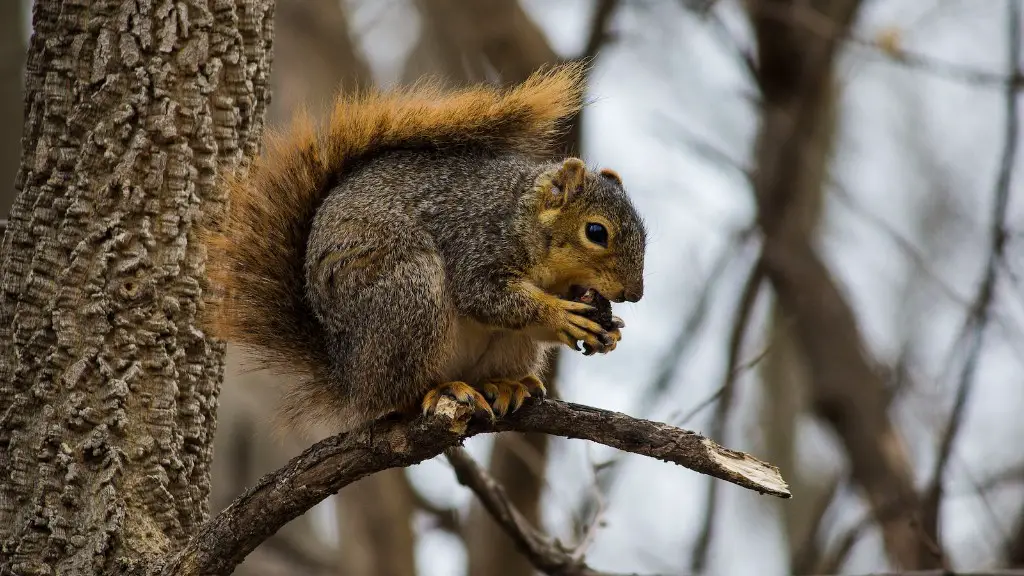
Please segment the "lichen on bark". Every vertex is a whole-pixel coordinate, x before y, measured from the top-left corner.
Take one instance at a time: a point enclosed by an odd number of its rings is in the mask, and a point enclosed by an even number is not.
[[[0,569],[20,574],[112,574],[178,547],[206,520],[217,397],[223,369],[223,345],[206,338],[199,324],[204,286],[204,258],[193,236],[201,208],[222,204],[216,176],[257,151],[268,94],[273,2],[269,0],[114,1],[36,0],[27,66],[23,157],[0,265],[0,470]]]

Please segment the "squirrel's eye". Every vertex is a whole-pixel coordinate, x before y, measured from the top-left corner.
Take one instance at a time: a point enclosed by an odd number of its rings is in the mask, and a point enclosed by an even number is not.
[[[596,223],[588,223],[585,230],[586,238],[590,241],[606,248],[608,244],[608,233],[606,228],[602,224]]]

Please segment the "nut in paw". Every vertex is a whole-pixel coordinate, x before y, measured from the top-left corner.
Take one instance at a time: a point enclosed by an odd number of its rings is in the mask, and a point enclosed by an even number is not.
[[[597,324],[606,332],[598,334],[597,345],[591,342],[583,341],[584,355],[591,355],[597,352],[606,353],[614,350],[621,337],[621,330],[625,325],[621,318],[612,315],[612,307],[610,301],[593,288],[585,288],[581,286],[572,286],[569,296],[572,301],[584,303],[590,305],[592,309],[579,313]]]

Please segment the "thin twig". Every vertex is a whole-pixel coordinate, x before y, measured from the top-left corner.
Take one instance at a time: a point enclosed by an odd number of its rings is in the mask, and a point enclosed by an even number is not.
[[[995,297],[995,287],[999,263],[1004,259],[1007,233],[1007,210],[1018,142],[1018,96],[1016,86],[1009,85],[1005,93],[1005,106],[1006,114],[1003,152],[995,186],[989,252],[983,277],[959,338],[960,343],[966,341],[966,357],[960,373],[954,405],[945,431],[942,437],[930,484],[922,504],[922,527],[931,539],[939,540],[938,510],[941,502],[944,478],[956,436],[962,426],[964,412],[973,390],[981,350]],[[1019,0],[1008,0],[1008,65],[1013,75],[1017,72],[1021,54],[1021,30]]]
[[[849,43],[872,50],[874,54],[887,62],[903,66],[909,69],[975,86],[982,85],[1002,87],[1012,90],[1019,90],[1024,82],[1024,78],[1016,68],[1006,75],[952,62],[942,60],[925,54],[912,52],[902,49],[893,54],[879,46],[877,42],[856,38],[847,38]]]
[[[752,4],[759,16],[780,21],[797,26],[825,40],[840,40],[847,44],[869,49],[889,62],[927,73],[972,85],[1004,86],[1010,89],[1019,89],[1024,82],[1024,78],[1019,69],[1014,68],[1007,74],[986,70],[971,66],[942,60],[931,56],[902,49],[894,52],[875,41],[856,37],[849,33],[848,29],[839,27],[823,13],[802,3],[788,3],[784,5],[779,3],[760,1]]]
[[[558,541],[550,538],[536,529],[512,504],[503,487],[480,466],[473,459],[462,447],[454,446],[445,450],[445,456],[455,472],[458,482],[473,491],[483,507],[515,544],[516,548],[527,558],[532,566],[543,573],[554,576],[612,576],[595,570],[586,565],[583,557],[577,557]]]
[[[711,307],[711,299],[718,291],[719,281],[744,244],[752,235],[751,230],[745,230],[733,237],[729,244],[718,257],[704,281],[700,293],[688,309],[680,324],[681,328],[658,361],[655,376],[640,395],[642,401],[636,410],[638,414],[649,416],[655,406],[659,405],[677,374],[679,366],[689,351],[691,346],[697,342],[696,335],[703,324]],[[618,454],[602,465],[599,472],[596,489],[603,493],[610,493],[619,479],[625,454]],[[586,518],[593,515],[595,503],[589,499],[583,498],[576,516]]]
[[[714,10],[714,6],[708,5],[704,11],[703,16],[709,22],[712,32],[716,34],[727,46],[733,53],[749,75],[749,79],[755,82],[759,75],[756,61],[753,55],[750,51],[743,48],[736,37],[728,28],[725,23],[721,18]]]
[[[460,535],[463,528],[458,509],[450,507],[441,506],[431,501],[426,497],[408,481],[404,484],[409,491],[409,495],[417,509],[427,514],[433,519],[435,527],[439,528],[451,534]]]
[[[810,515],[811,520],[806,531],[806,540],[799,545],[791,559],[791,573],[796,574],[806,574],[811,572],[819,562],[822,555],[822,544],[819,540],[819,536],[825,532],[827,514],[835,500],[842,482],[842,476],[837,474],[829,479],[818,501],[813,505],[813,509]]]
[[[606,526],[605,515],[607,508],[607,500],[601,489],[599,478],[599,472],[604,466],[608,465],[609,461],[599,463],[594,460],[590,444],[586,449],[587,458],[590,469],[591,480],[589,484],[589,488],[592,495],[593,509],[592,517],[574,518],[576,522],[576,532],[579,536],[579,541],[572,554],[576,559],[581,559],[595,539],[598,530]]]
[[[598,0],[591,23],[587,40],[580,58],[586,60],[593,60],[604,45],[610,40],[609,25],[613,14],[619,3],[619,0]]]
[[[735,382],[737,378],[743,339],[748,330],[753,311],[764,277],[764,270],[758,261],[753,266],[743,287],[729,339],[727,368],[723,378],[721,393],[715,414],[710,427],[710,437],[721,439],[724,435],[735,389]],[[691,571],[695,573],[705,573],[711,540],[717,515],[715,509],[717,505],[717,484],[713,483],[708,485],[702,528],[695,543],[691,561]]]
[[[686,425],[701,412],[716,402],[723,394],[727,390],[727,385],[723,384],[703,400],[697,404],[687,412],[680,416],[671,416],[665,419],[667,422],[678,426]],[[770,352],[776,340],[772,339],[756,354],[752,358],[737,366],[732,371],[733,380],[737,378],[747,371],[757,366]],[[792,318],[785,324],[788,326],[793,324]]]
[[[975,571],[955,571],[940,569],[930,569],[926,570],[915,570],[896,572],[885,572],[857,575],[858,576],[1024,576],[1024,569],[998,569]],[[818,576],[832,576],[832,573],[823,573]]]

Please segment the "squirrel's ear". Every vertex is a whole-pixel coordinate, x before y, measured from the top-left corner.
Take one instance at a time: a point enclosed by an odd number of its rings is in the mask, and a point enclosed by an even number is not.
[[[623,184],[622,180],[618,173],[611,169],[607,168],[604,168],[599,171],[600,176],[604,177],[616,183],[621,187]]]
[[[586,169],[584,162],[578,158],[571,157],[566,159],[554,175],[551,181],[552,185],[546,203],[547,207],[553,209],[561,208],[572,201],[582,188]]]

